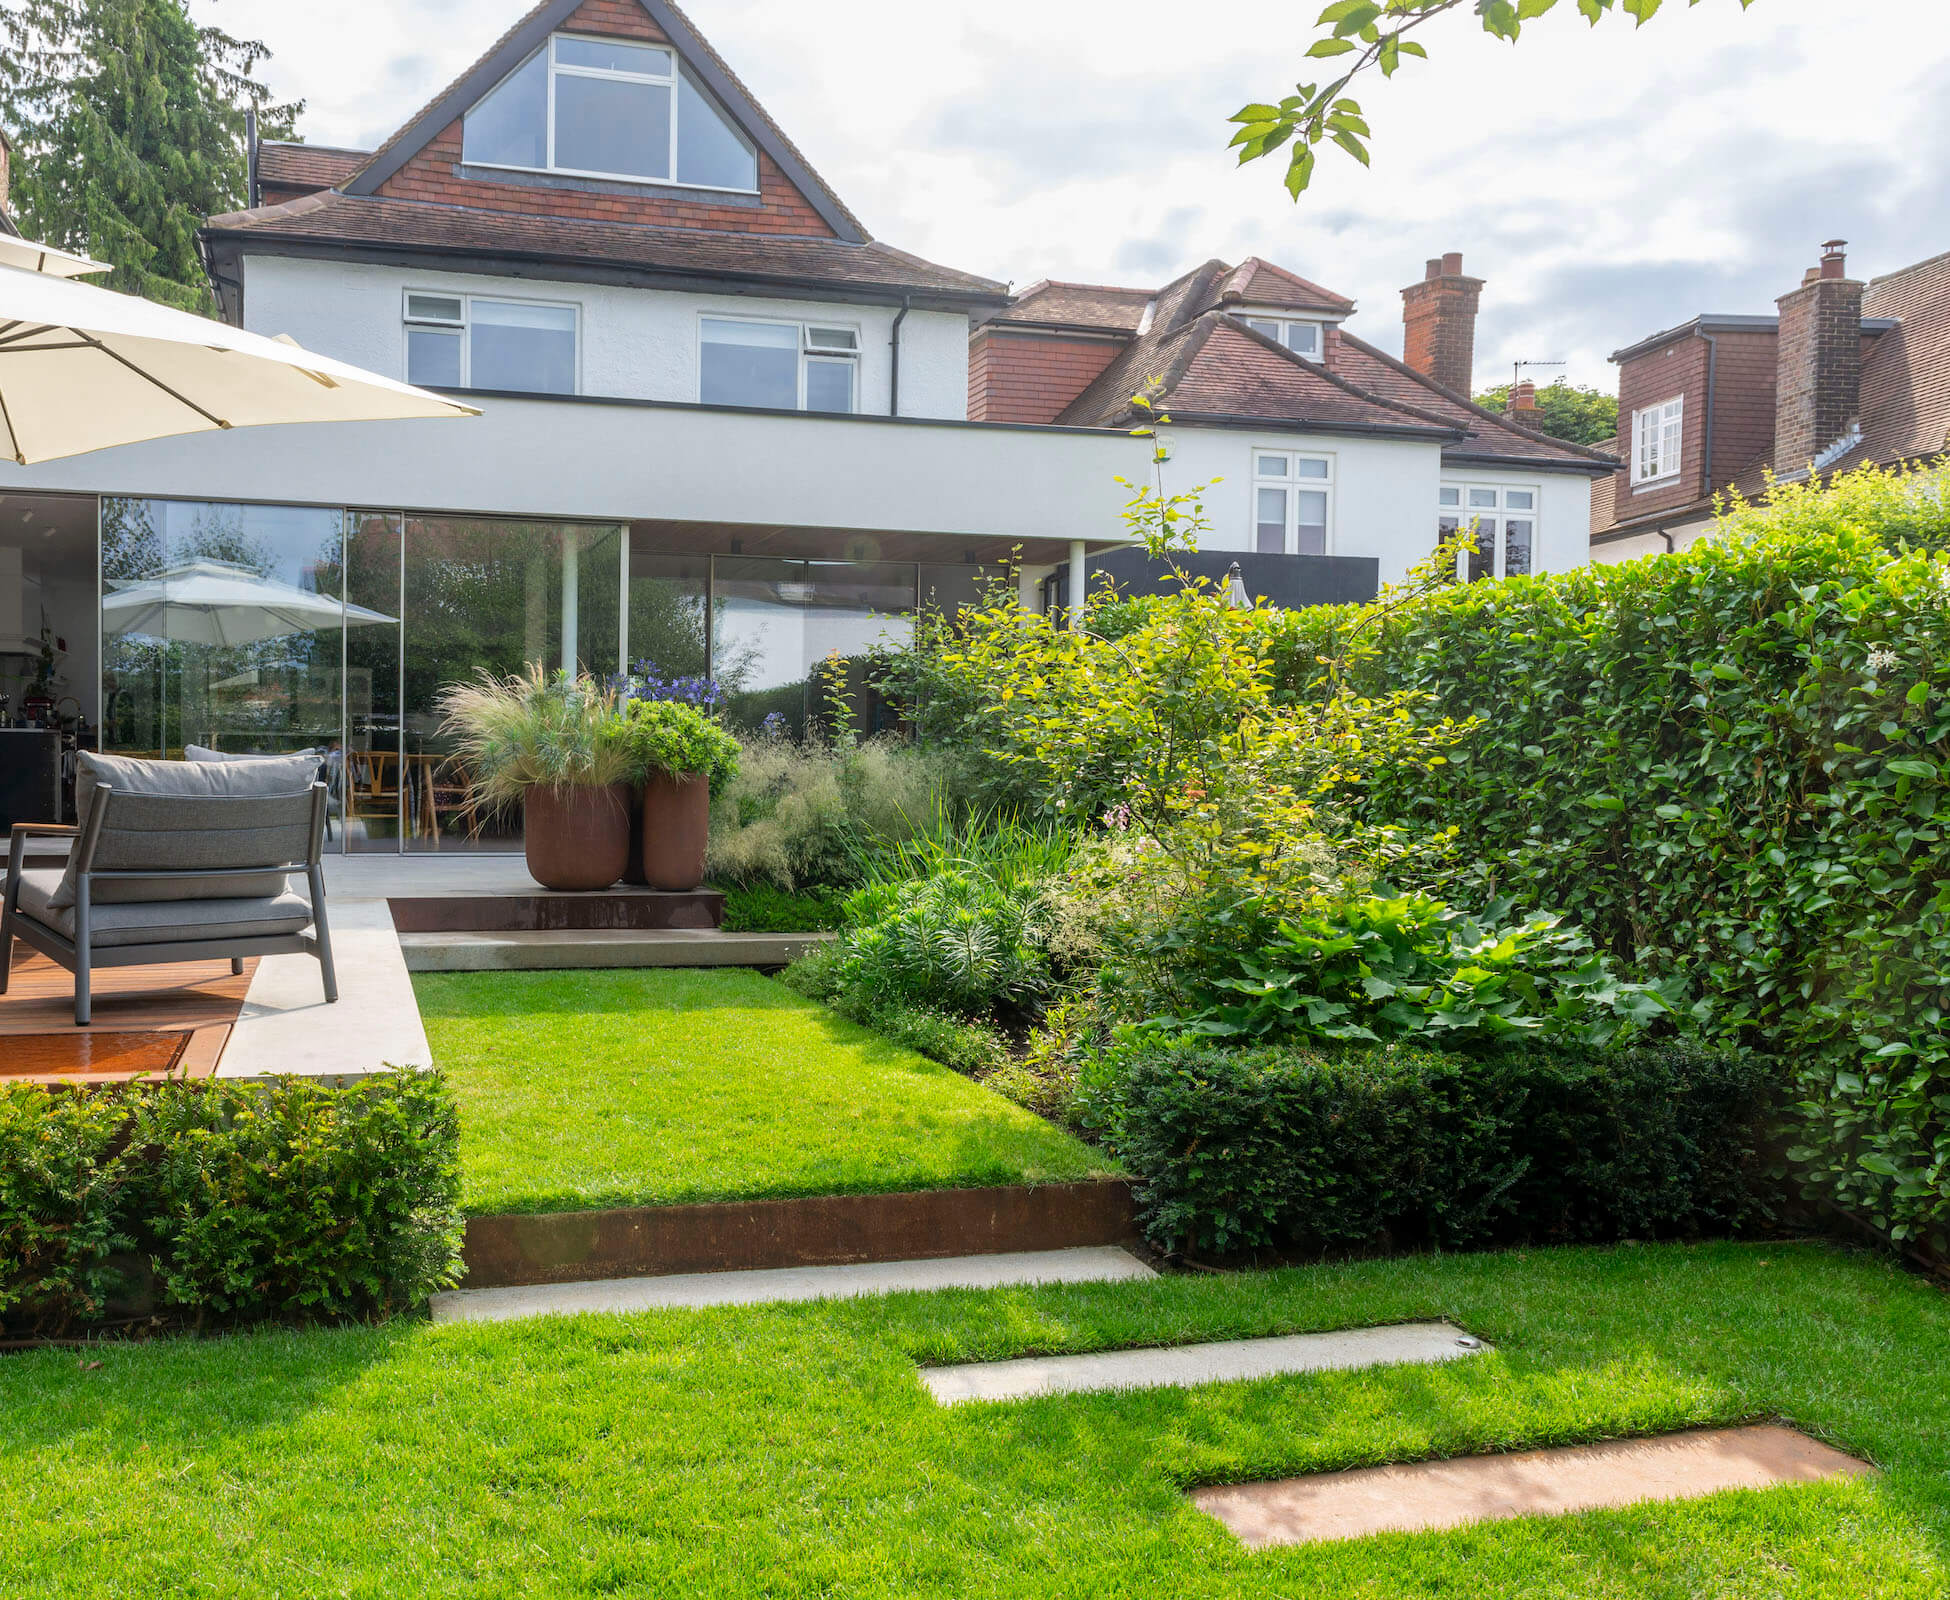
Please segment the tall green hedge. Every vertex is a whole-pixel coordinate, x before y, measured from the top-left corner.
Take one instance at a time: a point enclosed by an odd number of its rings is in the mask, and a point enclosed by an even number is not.
[[[405,1308],[455,1280],[459,1264],[458,1126],[450,1091],[437,1073],[399,1072],[336,1088],[294,1078],[259,1084],[217,1080],[51,1091],[21,1084],[0,1089],[0,1331],[43,1336],[132,1315],[219,1325],[255,1319],[371,1316]]]
[[[1683,975],[1709,1006],[1708,1032],[1754,1044],[1788,1062],[1797,1087],[1791,1154],[1810,1191],[1900,1239],[1950,1246],[1950,785],[1950,565],[1950,490],[1942,474],[1863,474],[1825,490],[1789,489],[1683,553],[1545,577],[1454,587],[1385,614],[1327,610],[1269,615],[1285,695],[1324,693],[1322,661],[1354,646],[1346,682],[1357,691],[1423,690],[1439,713],[1479,719],[1471,735],[1434,774],[1377,783],[1366,803],[1372,816],[1455,833],[1456,876],[1567,914],[1642,976]]]

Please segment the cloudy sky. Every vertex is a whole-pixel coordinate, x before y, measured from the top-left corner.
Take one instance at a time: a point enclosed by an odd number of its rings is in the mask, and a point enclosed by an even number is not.
[[[1023,285],[1041,277],[1152,286],[1207,258],[1262,254],[1359,301],[1352,331],[1399,350],[1399,290],[1432,254],[1461,249],[1469,271],[1488,280],[1478,343],[1478,383],[1496,382],[1516,359],[1565,358],[1572,381],[1613,387],[1607,351],[1701,311],[1768,312],[1830,237],[1846,237],[1856,273],[1881,273],[1950,248],[1950,6],[1939,0],[1772,0],[1672,3],[1641,32],[1617,18],[1590,32],[1567,0],[1512,50],[1455,16],[1425,34],[1434,58],[1361,95],[1377,133],[1371,172],[1335,156],[1297,207],[1285,198],[1273,163],[1235,169],[1224,119],[1247,99],[1276,98],[1297,78],[1318,0],[1041,0],[1034,8],[975,0],[688,1],[689,15],[878,238],[943,263]],[[457,74],[526,9],[525,0],[193,0],[193,11],[273,48],[265,74],[278,93],[308,102],[300,130],[313,142],[371,147]]]

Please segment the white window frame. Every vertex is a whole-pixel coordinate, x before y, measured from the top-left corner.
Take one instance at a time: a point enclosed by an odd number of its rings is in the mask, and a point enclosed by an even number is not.
[[[703,404],[703,324],[708,321],[795,328],[799,333],[796,411],[807,412],[808,371],[813,364],[851,364],[853,409],[847,413],[819,413],[825,415],[862,415],[861,371],[862,331],[859,325],[838,320],[809,321],[782,317],[761,317],[701,309],[697,315],[696,342],[696,383],[694,391],[697,402]],[[817,346],[812,341],[813,332],[850,334],[854,342],[850,351],[834,346]]]
[[[1326,323],[1321,319],[1241,309],[1231,313],[1250,327],[1255,323],[1272,323],[1279,331],[1275,334],[1266,335],[1264,327],[1253,330],[1273,339],[1284,348],[1306,360],[1320,361],[1323,351]],[[1287,341],[1287,330],[1294,326],[1305,326],[1314,329],[1314,348],[1310,351],[1294,351]]]
[[[1682,470],[1685,398],[1683,394],[1634,411],[1632,421],[1632,485],[1635,490],[1669,482],[1679,477]]]
[[[402,372],[411,382],[410,347],[412,329],[431,328],[457,331],[460,336],[461,366],[461,389],[471,389],[473,307],[478,300],[494,304],[526,305],[571,311],[574,321],[573,394],[582,394],[582,367],[581,306],[578,302],[424,287],[404,288],[402,296]],[[460,322],[413,315],[411,308],[414,296],[461,301],[462,314]],[[541,398],[559,397],[556,391],[528,391]]]
[[[1446,479],[1440,480],[1437,506],[1438,544],[1444,542],[1451,531],[1440,526],[1444,519],[1457,518],[1456,532],[1476,527],[1480,557],[1484,522],[1490,523],[1489,541],[1490,569],[1479,577],[1507,578],[1507,523],[1513,519],[1530,523],[1530,576],[1538,573],[1542,539],[1543,488],[1541,482]],[[1470,506],[1470,491],[1494,494],[1494,506]],[[1465,554],[1457,551],[1457,576],[1460,582],[1470,580]],[[1528,504],[1511,504],[1511,496],[1528,497]],[[1456,504],[1443,504],[1444,495],[1454,492]]]
[[[1259,552],[1259,502],[1261,488],[1287,490],[1282,555],[1297,553],[1298,501],[1295,489],[1323,493],[1326,499],[1323,555],[1336,554],[1336,459],[1332,452],[1256,446],[1252,448],[1246,550]],[[1285,475],[1262,475],[1261,460],[1270,456],[1285,461]],[[1296,468],[1301,460],[1324,464],[1325,475],[1301,475]]]
[[[679,179],[680,99],[678,83],[684,67],[674,47],[666,43],[564,32],[550,35],[540,48],[546,57],[545,144],[548,164],[542,168],[474,161],[465,164],[487,170],[534,172],[651,187],[674,187],[713,193],[759,195],[757,152],[748,136],[719,108],[739,140],[753,149],[754,184],[749,188],[689,183]],[[669,176],[661,178],[559,166],[555,160],[556,114],[556,80],[558,74],[616,81],[665,85],[670,89]],[[672,68],[666,76],[562,64],[556,61],[555,44],[559,38],[606,46],[620,45],[663,51],[669,58]],[[489,95],[529,65],[534,58],[532,53],[493,87]],[[716,96],[705,94],[715,104]]]

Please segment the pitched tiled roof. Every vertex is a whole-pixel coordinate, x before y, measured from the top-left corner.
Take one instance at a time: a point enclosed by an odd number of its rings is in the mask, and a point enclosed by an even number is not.
[[[795,160],[819,195],[864,241],[871,237],[836,192],[827,184],[674,0],[657,0],[675,24],[694,41],[695,53],[722,74],[743,101],[742,107],[769,137]],[[515,44],[517,37],[548,12],[561,8],[565,15],[576,8],[560,0],[538,0],[477,61],[410,118],[361,165],[360,173],[406,153],[404,147],[442,131],[442,127],[422,127],[428,117],[442,109],[442,104]],[[440,118],[443,127],[451,124],[452,116]],[[466,106],[456,106],[451,115],[458,116]]]
[[[1937,456],[1950,446],[1950,252],[1871,281],[1864,294],[1864,317],[1896,318],[1898,326],[1877,337],[1864,362],[1861,378],[1862,445],[1857,453],[1861,459],[1884,462]]]
[[[996,321],[1071,328],[1098,329],[1135,333],[1142,321],[1144,309],[1156,293],[1152,290],[1041,280],[1015,295],[1008,307],[997,315]]]
[[[932,264],[877,242],[858,244],[811,236],[737,233],[520,214],[326,191],[272,206],[209,219],[207,237],[425,251],[475,257],[517,257],[566,265],[594,264],[657,272],[700,274],[985,299],[998,298],[1006,292],[1003,284]]]
[[[1273,308],[1317,311],[1347,315],[1355,310],[1355,302],[1258,257],[1247,257],[1217,287],[1220,301]]]
[[[275,187],[316,191],[337,186],[351,176],[371,157],[369,152],[283,141],[262,141],[257,150],[257,172],[259,183]]]

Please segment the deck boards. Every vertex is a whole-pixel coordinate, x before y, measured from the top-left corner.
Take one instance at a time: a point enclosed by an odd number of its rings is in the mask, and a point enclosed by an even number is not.
[[[98,969],[93,975],[93,1023],[78,1029],[72,1021],[72,976],[47,958],[15,940],[8,993],[0,997],[0,1081],[111,1081],[171,1070],[179,1076],[210,1076],[245,999],[257,962],[246,959],[243,974],[233,976],[223,960]]]

